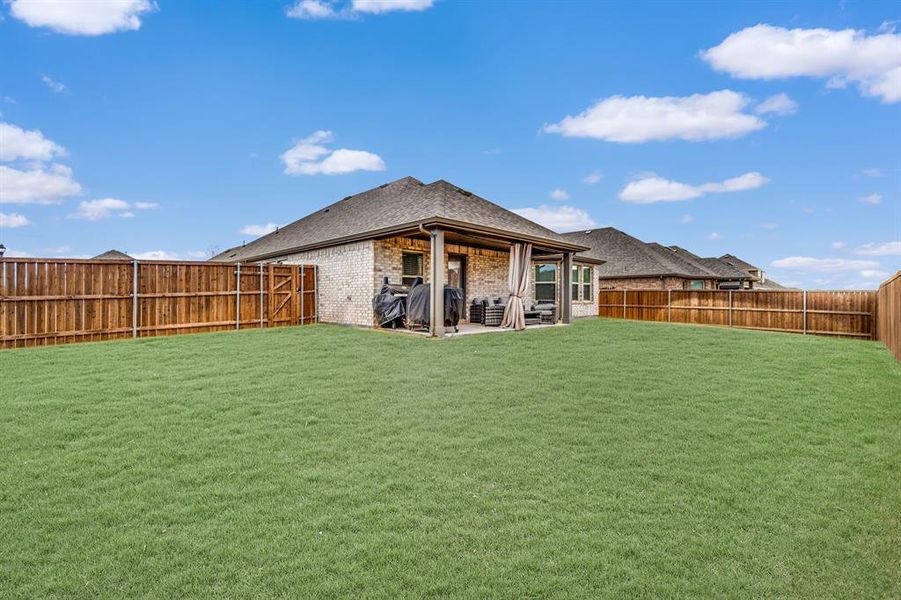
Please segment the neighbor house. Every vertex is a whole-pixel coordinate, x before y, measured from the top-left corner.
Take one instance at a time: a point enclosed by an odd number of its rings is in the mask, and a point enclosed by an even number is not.
[[[447,282],[464,289],[467,307],[474,298],[508,298],[507,281],[511,244],[532,244],[531,263],[525,307],[537,302],[555,302],[558,319],[566,324],[574,317],[597,314],[596,269],[604,262],[582,243],[559,234],[442,179],[428,185],[410,176],[343,199],[245,245],[226,250],[211,260],[230,262],[270,262],[318,265],[318,313],[321,321],[362,326],[374,326],[372,302],[385,277],[392,284],[410,284],[419,276],[427,282]],[[433,333],[442,334],[441,324],[433,324]],[[444,302],[433,293],[432,302]]]
[[[752,277],[753,285],[753,289],[766,290],[787,290],[793,288],[788,288],[771,279],[769,279],[764,271],[758,267],[747,262],[731,254],[726,254],[718,258],[719,260],[747,273]]]
[[[131,256],[125,253],[115,249],[111,249],[91,258],[91,260],[109,260],[113,261],[128,260],[135,260]]]
[[[606,262],[596,268],[600,289],[748,289],[752,281],[751,275],[715,258],[702,258],[678,246],[665,246],[655,243],[648,243],[611,227],[567,233],[563,237],[590,248],[581,255],[602,259]]]

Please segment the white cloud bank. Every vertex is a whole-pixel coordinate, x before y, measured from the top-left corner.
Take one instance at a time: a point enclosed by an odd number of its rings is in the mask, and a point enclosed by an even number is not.
[[[799,29],[790,29],[760,24],[731,34],[720,44],[701,53],[702,58],[714,68],[738,78],[770,80],[802,76],[827,79],[827,87],[844,87],[851,83],[856,84],[863,95],[878,98],[885,103],[901,102],[901,36],[892,31],[871,35],[861,30]]]
[[[66,197],[78,194],[81,190],[81,185],[72,179],[72,169],[66,166],[52,163],[49,167],[40,166],[29,170],[21,170],[5,166],[0,166],[0,202],[27,204],[51,204],[59,202]]]
[[[278,225],[270,222],[262,225],[256,224],[248,224],[241,228],[240,233],[247,235],[258,236],[265,235],[277,229]]]
[[[433,0],[353,0],[349,3],[342,3],[331,0],[299,0],[285,9],[288,17],[308,20],[331,19],[343,19],[354,18],[363,14],[382,14],[390,12],[416,12],[425,10],[433,6]]]
[[[30,221],[23,215],[15,213],[4,213],[0,212],[0,229],[7,228],[12,229],[30,225]]]
[[[873,205],[877,205],[882,202],[882,198],[881,194],[877,193],[872,193],[862,197],[858,200],[863,203]]]
[[[891,241],[893,242],[875,243],[869,243],[858,247],[853,250],[853,254],[864,256],[901,256],[901,241]]]
[[[68,218],[94,221],[109,218],[115,216],[122,218],[131,218],[135,217],[134,209],[143,210],[156,208],[160,205],[150,202],[137,202],[133,204],[120,199],[112,198],[100,199],[80,202],[76,211],[68,215]]]
[[[692,185],[666,179],[650,174],[627,184],[619,194],[619,198],[626,202],[641,204],[664,202],[682,201],[697,198],[706,194],[743,191],[758,188],[766,184],[770,180],[758,172],[750,172],[739,176],[719,182],[706,183],[699,185]]]
[[[558,123],[545,125],[542,131],[561,134],[566,137],[584,137],[622,143],[639,143],[648,141],[677,139],[695,142],[726,138],[735,138],[766,127],[766,122],[757,116],[744,112],[750,100],[743,95],[728,89],[684,97],[613,96],[602,100],[575,116],[567,116]]]
[[[555,206],[541,205],[537,208],[531,207],[527,208],[513,209],[513,212],[555,231],[568,231],[593,228],[597,224],[584,210],[569,206]]]
[[[834,258],[819,258],[800,256],[794,256],[772,261],[771,267],[803,271],[828,272],[835,272],[878,269],[879,263],[875,261],[867,260],[858,260]]]
[[[0,126],[0,161],[29,160],[48,161],[55,157],[65,155],[66,151],[63,147],[48,139],[38,130],[25,130],[13,124],[2,122]]]
[[[386,167],[384,161],[376,154],[366,151],[358,150],[340,149],[332,151],[321,144],[332,142],[334,137],[331,131],[319,130],[309,136],[296,142],[294,146],[281,155],[281,159],[285,166],[285,173],[291,175],[314,175],[318,174],[333,175],[350,173],[358,170],[371,171],[383,171]]]
[[[94,36],[122,31],[138,30],[141,25],[141,16],[156,10],[156,4],[149,0],[11,0],[10,5],[10,15],[32,27],[45,27],[61,34]]]

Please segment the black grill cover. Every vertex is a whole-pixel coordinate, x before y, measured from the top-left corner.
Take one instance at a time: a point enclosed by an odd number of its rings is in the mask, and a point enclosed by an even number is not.
[[[380,326],[384,327],[400,325],[403,326],[403,320],[406,314],[406,298],[402,295],[396,295],[398,290],[389,285],[385,284],[377,295],[373,298],[373,307],[377,322]]]
[[[430,322],[430,284],[418,284],[411,288],[407,300],[407,317],[409,325],[419,325],[428,326]],[[444,294],[445,315],[444,322],[445,326],[452,326],[456,328],[463,313],[465,301],[463,291],[459,288],[448,285],[444,285]]]

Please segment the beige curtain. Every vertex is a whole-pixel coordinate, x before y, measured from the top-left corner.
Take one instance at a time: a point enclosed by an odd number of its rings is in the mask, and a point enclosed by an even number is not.
[[[532,244],[511,244],[508,275],[508,288],[509,296],[501,325],[503,327],[518,330],[525,329],[525,322],[523,298],[526,294],[528,283],[528,276],[531,258]]]

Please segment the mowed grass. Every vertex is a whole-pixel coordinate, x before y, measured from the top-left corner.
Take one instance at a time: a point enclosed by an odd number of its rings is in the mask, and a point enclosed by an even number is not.
[[[327,326],[175,337],[0,352],[0,597],[403,597],[448,596],[508,598],[662,596],[899,597],[901,586],[901,366],[877,343],[734,330],[590,319],[570,327],[440,340]]]

